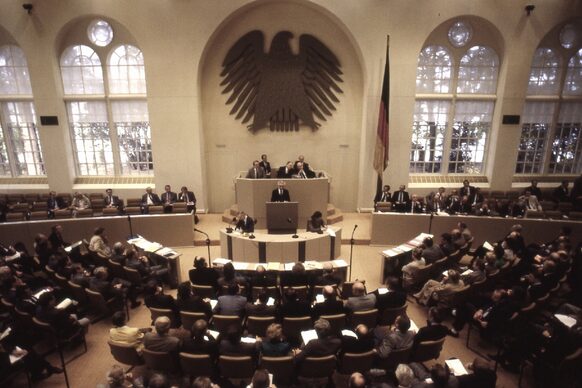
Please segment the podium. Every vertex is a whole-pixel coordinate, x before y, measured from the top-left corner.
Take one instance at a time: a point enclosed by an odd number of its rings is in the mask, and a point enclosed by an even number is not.
[[[267,229],[269,234],[295,234],[298,227],[298,202],[266,202],[266,217]]]

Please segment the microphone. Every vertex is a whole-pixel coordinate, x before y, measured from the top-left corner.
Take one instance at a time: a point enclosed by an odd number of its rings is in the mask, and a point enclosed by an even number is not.
[[[206,236],[207,237],[209,237],[207,233],[196,228],[194,228],[194,231],[198,232]]]
[[[291,218],[287,218],[287,222],[290,223],[292,223],[292,219]]]
[[[288,216],[287,221],[289,224],[293,224],[293,220],[289,217]],[[298,239],[298,235],[296,233],[296,229],[294,233],[292,236],[292,238],[296,239],[297,237]]]
[[[236,217],[233,217],[232,221],[229,223],[228,224],[226,229],[226,233],[232,233],[233,231],[233,227],[232,229],[231,225],[238,220],[237,219]]]
[[[356,224],[355,223],[354,228],[351,235],[351,241],[353,241],[353,237],[356,229],[357,229],[358,225]]]

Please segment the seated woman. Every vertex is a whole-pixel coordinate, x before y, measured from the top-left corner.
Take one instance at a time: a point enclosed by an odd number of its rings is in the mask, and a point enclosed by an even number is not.
[[[427,305],[430,299],[435,297],[439,299],[444,298],[454,292],[462,288],[464,284],[458,271],[454,270],[449,270],[447,274],[441,282],[432,279],[428,280],[420,291],[413,295],[420,304]]]
[[[322,213],[319,211],[315,211],[307,223],[307,231],[310,232],[323,233],[323,231],[327,228],[322,217]]]
[[[404,288],[407,288],[416,284],[418,280],[416,275],[418,271],[426,266],[425,260],[422,256],[424,251],[420,248],[415,248],[412,252],[412,261],[402,267],[402,283]]]
[[[266,337],[261,340],[260,345],[260,349],[263,356],[274,357],[280,357],[287,356],[292,351],[292,347],[289,342],[284,339],[282,332],[282,325],[274,323],[269,325],[266,331]]]

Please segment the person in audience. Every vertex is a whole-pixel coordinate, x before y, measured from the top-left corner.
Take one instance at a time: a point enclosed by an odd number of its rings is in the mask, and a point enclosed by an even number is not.
[[[252,288],[258,288],[275,287],[277,284],[277,279],[274,275],[267,272],[266,268],[262,265],[257,265],[256,269],[252,275],[250,282]]]
[[[456,189],[452,189],[450,194],[447,198],[445,202],[446,212],[450,214],[455,214],[459,213],[461,201],[461,196],[459,196],[458,192]]]
[[[308,342],[302,350],[296,354],[296,360],[299,365],[308,357],[322,357],[337,354],[341,346],[341,340],[338,338],[332,335],[329,321],[320,318],[313,324],[317,335],[317,339],[314,339]]]
[[[169,269],[161,265],[151,265],[149,258],[145,255],[139,256],[138,252],[134,249],[129,249],[126,254],[126,259],[125,266],[136,270],[140,273],[141,277],[146,279],[153,278],[160,282],[164,280],[169,283]]]
[[[408,288],[418,283],[417,273],[422,269],[426,267],[426,261],[423,257],[423,250],[421,247],[417,247],[412,250],[411,255],[411,261],[407,264],[402,267],[402,281],[403,287]]]
[[[281,318],[286,317],[296,317],[311,316],[311,309],[309,304],[305,301],[299,299],[296,291],[291,287],[287,287],[284,292],[284,302],[280,308],[279,311]]]
[[[271,388],[271,387],[275,388],[275,386],[270,383],[270,379],[268,371],[264,369],[257,369],[254,373],[254,374],[251,381],[250,388]]]
[[[203,318],[195,321],[191,329],[191,337],[183,341],[181,348],[181,352],[192,354],[208,354],[214,362],[218,356],[218,346],[217,339],[208,331],[207,322]]]
[[[220,288],[226,288],[232,285],[236,284],[240,286],[247,286],[245,278],[237,274],[233,265],[232,262],[227,262],[223,267],[223,276],[217,279],[217,283]]]
[[[54,251],[58,251],[70,246],[70,243],[64,241],[62,234],[63,229],[61,225],[59,224],[58,224],[51,227],[51,233],[48,238],[50,243],[53,250]]]
[[[197,201],[195,196],[193,192],[188,190],[187,186],[182,186],[178,195],[177,201],[180,202],[186,203],[187,207],[187,211],[196,214],[196,203]]]
[[[281,325],[277,323],[273,323],[268,326],[266,331],[265,338],[262,339],[259,344],[261,353],[263,356],[272,357],[279,357],[288,356],[293,350],[291,344],[284,338]]]
[[[190,282],[182,282],[178,287],[176,303],[177,307],[180,311],[191,312],[199,312],[204,313],[208,320],[212,316],[212,312],[210,304],[199,296],[194,294],[191,286]]]
[[[270,163],[266,154],[262,154],[261,157],[261,162],[260,160],[259,165],[265,172],[265,177],[267,178],[271,178],[271,172],[272,172]]]
[[[406,293],[401,288],[399,284],[399,280],[394,276],[387,276],[385,283],[385,287],[388,291],[382,294],[380,294],[377,289],[374,293],[376,296],[376,307],[378,311],[379,316],[382,316],[384,310],[388,308],[395,308],[403,306],[406,302]]]
[[[398,212],[402,213],[406,211],[406,204],[410,201],[409,194],[406,190],[405,191],[406,187],[405,185],[400,185],[399,190],[394,192],[392,196],[393,209]]]
[[[133,379],[132,373],[125,373],[124,368],[116,364],[111,367],[106,376],[107,380],[107,384],[98,384],[96,388],[127,388],[143,386],[141,383],[141,379]]]
[[[108,241],[107,237],[104,234],[105,229],[102,227],[98,227],[94,229],[94,233],[90,240],[89,245],[89,250],[104,258],[110,258],[112,253],[111,248],[107,245]]]
[[[308,286],[311,284],[310,279],[307,273],[303,264],[297,261],[293,266],[291,271],[286,271],[281,274],[281,286],[286,287],[293,287]]]
[[[164,189],[164,193],[161,194],[160,200],[164,208],[164,213],[171,213],[173,210],[173,205],[178,199],[177,194],[171,190],[171,186],[169,185],[165,185]]]
[[[103,200],[103,204],[105,208],[115,208],[120,209],[121,207],[121,201],[120,201],[118,196],[114,195],[113,196],[113,191],[111,188],[107,188],[109,189],[106,189],[106,194]]]
[[[306,178],[315,178],[316,175],[312,168],[310,167],[309,163],[305,162],[304,157],[303,155],[299,155],[296,162],[295,161],[294,166],[295,174],[299,175],[300,169],[300,167],[303,167],[303,171],[305,172]]]
[[[241,330],[239,326],[233,324],[228,327],[226,333],[219,344],[219,354],[226,356],[249,356],[256,358],[258,354],[258,342],[253,343],[243,342],[241,340]]]
[[[454,245],[453,242],[453,237],[451,233],[446,232],[441,235],[441,241],[439,245],[440,248],[444,256],[448,256],[456,250]]]
[[[473,209],[469,200],[469,196],[463,196],[462,195],[461,200],[459,207],[458,214],[462,215],[466,215],[471,214]]]
[[[474,194],[476,190],[474,186],[471,186],[469,181],[465,179],[463,182],[463,186],[459,189],[459,196],[461,197],[465,196],[469,197],[473,194]]]
[[[147,282],[144,288],[144,299],[145,305],[149,308],[167,309],[172,311],[172,315],[170,318],[174,327],[180,327],[180,320],[179,309],[173,296],[164,294],[163,289],[156,281],[152,279]]]
[[[445,257],[445,255],[439,245],[434,245],[434,240],[430,237],[426,237],[422,243],[422,257],[424,260],[426,265],[431,264]]]
[[[405,211],[407,213],[423,213],[423,209],[422,204],[419,199],[418,195],[414,194],[413,194],[410,201],[406,204],[406,208]]]
[[[457,378],[451,374],[450,370],[447,364],[436,364],[431,367],[429,376],[423,373],[421,378],[423,381],[413,386],[415,388],[457,388],[459,385]],[[426,377],[430,377],[433,382],[426,382]],[[414,369],[418,370],[417,368]]]
[[[327,229],[327,227],[324,222],[322,213],[319,211],[315,211],[310,218],[307,223],[307,231],[310,232],[323,233],[323,231]]]
[[[398,384],[398,388],[411,388],[414,384],[418,382],[418,381],[415,377],[413,370],[409,366],[405,364],[399,364],[395,371],[395,376]]]
[[[328,285],[332,285],[339,286],[342,280],[339,274],[334,271],[333,264],[329,262],[325,262],[322,266],[322,274],[316,277],[314,281],[314,285],[321,286]]]
[[[345,306],[350,312],[363,311],[374,309],[376,304],[376,296],[372,293],[366,295],[366,290],[363,282],[355,281],[352,287],[352,292],[353,296],[348,298],[346,302],[345,301]]]
[[[373,201],[374,203],[374,210],[376,211],[378,202],[391,202],[392,198],[392,193],[391,195],[390,189],[391,189],[389,185],[384,185],[381,192],[377,192],[375,196]]]
[[[258,297],[256,303],[247,302],[245,308],[246,316],[265,317],[270,316],[277,317],[277,309],[273,302],[272,306],[267,304],[269,300],[269,296],[265,290],[261,290],[258,294]]]
[[[85,195],[81,193],[77,192],[75,192],[73,196],[73,200],[69,208],[71,211],[72,209],[73,217],[75,217],[79,210],[83,210],[91,208],[91,203],[88,197]]]
[[[414,336],[414,331],[409,330],[411,325],[410,320],[406,315],[401,315],[396,318],[394,329],[388,331],[377,328],[375,335],[376,336],[377,344],[376,350],[379,357],[383,359],[387,358],[392,351],[407,348],[413,346]]]
[[[212,381],[207,377],[199,376],[194,380],[192,384],[192,388],[221,388],[217,385],[212,383]]]
[[[216,291],[218,288],[218,281],[219,275],[217,271],[212,268],[208,268],[207,263],[205,258],[197,256],[194,259],[194,268],[189,271],[189,279],[192,284],[201,285],[212,286]]]
[[[54,294],[51,292],[44,292],[39,298],[35,315],[38,320],[50,324],[55,331],[58,338],[68,338],[81,331],[86,331],[90,323],[89,319],[85,318],[77,319],[76,315],[71,314],[65,309],[56,308],[56,300]]]
[[[465,222],[458,222],[457,224],[457,228],[460,232],[465,241],[465,242],[469,242],[472,238],[472,234],[467,225]]]
[[[158,195],[154,193],[151,187],[147,187],[146,189],[146,193],[141,197],[141,206],[140,204],[142,214],[148,214],[149,212],[149,206],[158,206],[162,204],[160,199]]]
[[[246,233],[253,233],[254,231],[254,227],[256,222],[247,214],[243,211],[241,211],[238,216],[238,220],[235,229],[241,232]]]
[[[462,248],[466,243],[466,241],[461,232],[460,229],[453,229],[451,232],[452,239],[454,250],[456,251]]]
[[[482,204],[485,200],[484,196],[481,193],[481,189],[477,187],[476,187],[473,193],[469,196],[468,195],[468,200],[472,211],[468,213],[474,213],[476,209],[480,208]]]
[[[34,245],[35,253],[38,258],[39,262],[41,268],[44,268],[48,264],[49,258],[53,251],[49,241],[45,234],[40,233],[35,236]]]
[[[431,214],[436,213],[443,211],[444,207],[444,200],[441,201],[439,196],[437,195],[439,194],[432,191],[425,197],[426,211],[426,212]]]
[[[458,376],[459,385],[460,387],[483,388],[495,388],[496,386],[497,377],[494,366],[491,362],[487,361],[480,357],[476,357],[473,362],[467,365],[467,370],[472,372],[465,375]]]
[[[109,330],[109,339],[114,342],[134,346],[139,353],[143,348],[143,342],[144,334],[151,331],[151,328],[136,328],[127,326],[127,318],[124,311],[116,311],[112,317],[112,323],[114,327]]]
[[[538,184],[537,180],[532,180],[530,186],[525,188],[523,192],[523,196],[524,195],[529,191],[531,195],[535,196],[539,201],[543,200],[543,197],[542,192],[538,186]]]
[[[539,199],[528,190],[526,190],[523,195],[518,198],[518,202],[521,209],[521,214],[524,215],[529,211],[543,211],[541,204],[539,203]]]
[[[265,178],[265,170],[261,167],[259,162],[258,160],[254,160],[253,162],[253,166],[249,169],[246,175],[247,180],[248,179],[261,179]]]
[[[413,353],[416,348],[418,344],[424,341],[436,341],[446,337],[449,332],[449,328],[442,324],[442,315],[438,308],[433,306],[428,311],[427,325],[419,329],[414,338]]]
[[[305,171],[303,163],[299,162],[296,162],[295,167],[295,172],[292,177],[296,179],[308,179],[309,177],[307,171]]]
[[[62,198],[58,197],[55,191],[50,191],[49,194],[47,201],[47,208],[48,218],[50,219],[54,218],[54,213],[55,211],[63,209],[67,207]]]
[[[85,270],[80,263],[74,263],[72,266],[72,273],[70,278],[71,282],[81,286],[84,288],[89,288],[92,277],[89,271]]]
[[[289,202],[291,201],[290,197],[289,190],[285,189],[285,182],[281,180],[280,179],[277,183],[277,188],[272,191],[271,200],[271,202]]]
[[[436,300],[440,300],[447,297],[464,286],[463,282],[458,271],[454,270],[449,270],[447,274],[441,282],[432,279],[428,280],[420,291],[413,295],[417,300],[419,304],[426,305],[431,299]]]
[[[244,315],[247,299],[239,294],[240,289],[238,284],[230,284],[228,288],[227,294],[222,296],[218,297],[218,302],[214,308],[213,313],[221,315],[225,315],[238,316],[243,317]]]
[[[293,175],[295,171],[294,172],[293,164],[291,161],[287,161],[286,165],[284,166],[279,167],[277,174],[277,178],[290,179]]]
[[[474,208],[474,214],[477,216],[487,216],[489,217],[499,215],[492,209],[490,205],[494,200],[495,199],[484,199],[482,203]]]
[[[154,331],[145,334],[143,342],[145,349],[160,352],[168,352],[177,354],[180,348],[181,344],[180,340],[176,337],[169,335],[171,324],[170,318],[163,316],[159,316],[154,323]]]
[[[481,282],[485,280],[487,276],[486,271],[486,264],[484,259],[480,258],[476,258],[471,265],[471,272],[461,275],[461,279],[465,285],[470,285],[476,283]]]
[[[337,300],[337,292],[332,286],[328,285],[323,288],[323,293],[324,301],[320,303],[315,303],[312,309],[312,315],[313,319],[317,319],[323,315],[331,315],[344,314],[347,312],[342,301]]]
[[[364,376],[360,373],[358,372],[354,372],[350,377],[348,383],[348,387],[351,388],[365,388],[366,386],[366,380]]]
[[[120,242],[116,242],[113,246],[113,252],[111,258],[109,259],[121,265],[125,265],[126,260],[125,249],[124,244]]]
[[[107,267],[97,267],[94,271],[94,277],[89,280],[89,288],[93,291],[100,293],[106,301],[112,298],[116,298],[118,306],[125,306],[125,299],[129,299],[131,303],[131,308],[136,308],[140,306],[141,302],[137,300],[138,294],[134,286],[128,281],[124,279],[114,279],[109,282],[109,273]]]
[[[368,328],[365,324],[360,324],[356,326],[354,331],[357,337],[353,337],[352,335],[347,335],[343,334],[341,338],[342,342],[341,351],[343,353],[364,353],[373,350],[375,346],[373,334]]]

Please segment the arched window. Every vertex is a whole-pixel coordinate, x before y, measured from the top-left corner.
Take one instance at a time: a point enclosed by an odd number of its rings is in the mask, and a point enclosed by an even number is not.
[[[564,89],[564,95],[573,96],[578,96],[582,95],[582,49],[581,49],[569,60]]]
[[[558,93],[560,85],[559,81],[560,75],[560,62],[559,57],[555,50],[548,48],[538,48],[535,53],[532,63],[529,80],[527,95],[554,95]]]
[[[10,45],[0,47],[0,176],[41,176],[46,175],[36,121],[27,62],[23,52],[19,47]],[[17,100],[13,96],[18,96]]]
[[[418,61],[416,85],[416,99],[413,123],[410,168],[410,173],[467,174],[483,174],[485,159],[494,106],[499,67],[499,57],[493,48],[482,45],[471,45],[475,36],[484,32],[474,31],[469,21],[456,21],[449,28],[447,36],[450,46],[428,45],[421,50]],[[480,95],[478,100],[472,99],[472,95]],[[459,56],[455,61],[454,52]],[[440,42],[443,37],[437,37]]]
[[[91,22],[87,28],[88,37],[94,46],[76,45],[66,48],[61,57],[61,70],[76,161],[78,176],[120,176],[153,175],[153,162],[151,146],[151,134],[146,99],[146,87],[143,54],[138,47],[117,42],[118,38],[107,21],[99,19]],[[106,64],[102,57],[107,58]]]

